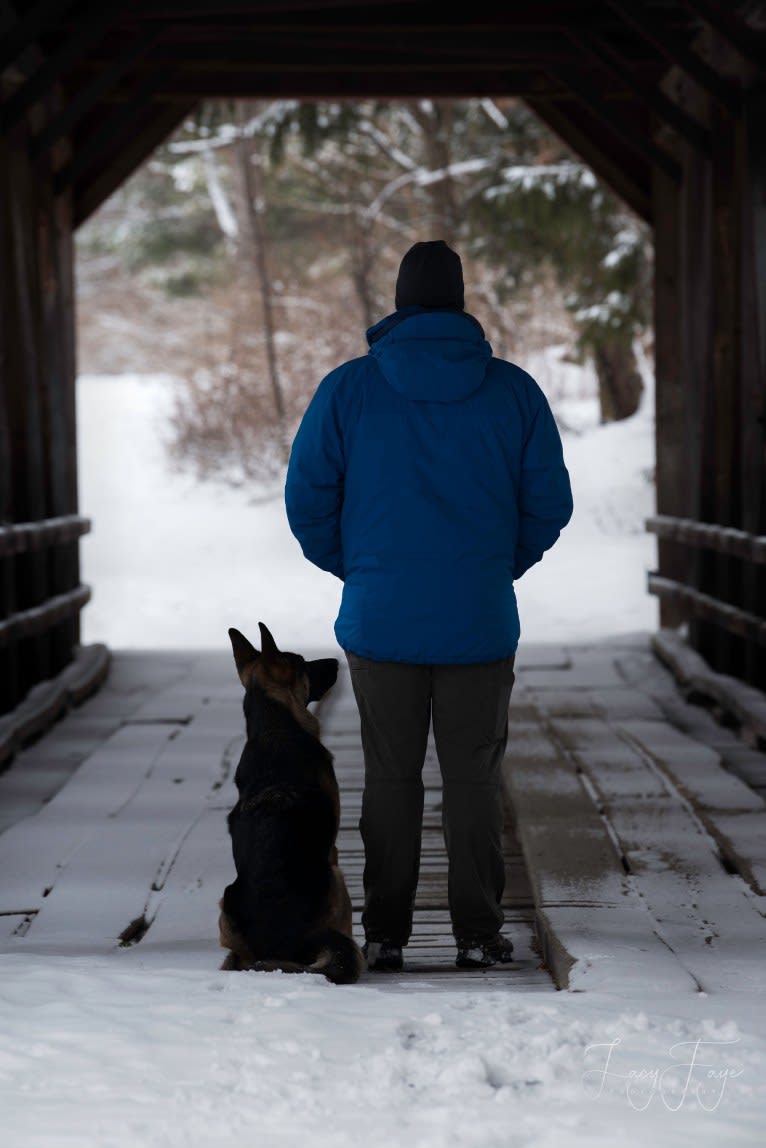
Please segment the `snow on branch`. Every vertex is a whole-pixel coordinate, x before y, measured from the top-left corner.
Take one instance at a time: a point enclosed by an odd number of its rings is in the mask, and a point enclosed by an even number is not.
[[[272,101],[264,110],[241,125],[234,123],[227,123],[217,126],[215,135],[208,135],[205,128],[197,128],[199,138],[187,140],[176,140],[169,143],[168,150],[174,154],[183,154],[196,153],[228,147],[240,137],[250,138],[270,128],[281,121],[286,114],[299,106],[300,101],[294,100]]]
[[[510,122],[494,100],[490,98],[483,98],[480,102],[481,108],[492,122],[502,130],[506,130],[509,126]]]
[[[484,170],[489,165],[489,161],[477,158],[451,164],[439,169],[429,170],[421,167],[403,174],[390,182],[370,204],[367,214],[372,217],[378,214],[383,205],[394,195],[398,193],[404,186],[414,184],[420,187],[427,187],[443,180],[468,174],[472,174]]]
[[[580,164],[570,161],[560,163],[531,165],[519,164],[509,166],[501,170],[503,184],[487,190],[485,194],[487,199],[497,199],[513,191],[521,190],[526,191],[540,188],[549,198],[553,198],[555,188],[570,184],[577,184],[581,187],[591,189],[597,186],[596,178],[590,169]]]

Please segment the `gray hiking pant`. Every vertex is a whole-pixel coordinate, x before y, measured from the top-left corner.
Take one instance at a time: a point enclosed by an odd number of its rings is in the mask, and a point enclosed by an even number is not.
[[[360,829],[365,851],[363,924],[366,940],[406,944],[410,936],[419,873],[424,796],[422,773],[431,724],[442,778],[442,823],[448,859],[448,900],[453,933],[457,939],[494,936],[505,920],[501,906],[505,880],[503,845],[504,814],[500,770],[508,735],[508,711],[514,679],[514,657],[495,662],[465,665],[423,665],[374,661],[346,652],[360,718],[365,774]]]

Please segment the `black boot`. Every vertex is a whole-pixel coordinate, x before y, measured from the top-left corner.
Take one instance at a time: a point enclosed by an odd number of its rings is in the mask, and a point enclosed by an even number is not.
[[[403,967],[403,955],[401,946],[388,941],[368,941],[363,945],[362,952],[367,962],[367,969],[373,971],[400,971]]]
[[[456,966],[460,968],[488,968],[500,963],[504,964],[509,963],[513,960],[513,945],[509,939],[499,933],[489,938],[457,938],[457,949]]]

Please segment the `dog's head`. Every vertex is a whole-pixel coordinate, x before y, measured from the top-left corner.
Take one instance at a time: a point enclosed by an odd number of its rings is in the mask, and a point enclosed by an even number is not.
[[[290,693],[303,707],[323,697],[336,681],[338,672],[338,661],[334,657],[307,661],[299,654],[279,650],[269,630],[263,623],[259,622],[261,637],[261,651],[257,650],[241,632],[233,628],[228,631],[231,641],[236,667],[241,681],[246,690],[253,683],[270,692],[277,691]]]

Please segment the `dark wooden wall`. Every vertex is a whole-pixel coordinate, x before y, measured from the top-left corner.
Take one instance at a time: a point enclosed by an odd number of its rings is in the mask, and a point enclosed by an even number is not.
[[[676,145],[684,176],[679,184],[658,173],[654,175],[656,383],[657,387],[657,514],[668,519],[658,530],[658,567],[662,625],[673,626],[687,620],[690,643],[715,669],[766,689],[766,401],[766,91],[758,85],[741,90],[732,83],[730,94],[704,101],[690,92],[687,97],[695,113],[710,125],[705,147],[682,141]],[[693,531],[690,522],[717,529]]]
[[[37,682],[54,675],[70,661],[79,638],[78,604],[86,599],[87,591],[79,586],[78,538],[88,526],[77,518],[77,471],[76,467],[73,231],[68,197],[54,197],[49,170],[32,166],[26,147],[18,146],[12,134],[0,137],[0,249],[3,259],[0,288],[0,714],[14,707]]]

